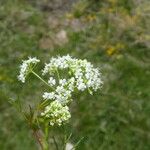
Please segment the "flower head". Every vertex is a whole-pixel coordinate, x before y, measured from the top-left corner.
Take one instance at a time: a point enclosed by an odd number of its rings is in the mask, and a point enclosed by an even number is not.
[[[46,106],[44,112],[42,113],[41,114],[42,117],[44,117],[44,119],[48,120],[51,126],[57,125],[61,126],[59,125],[63,125],[61,124],[64,123],[69,119],[70,119],[71,115],[69,111],[69,110],[68,106],[62,106],[61,103],[58,102],[58,101],[54,101],[49,104],[51,105]]]
[[[60,56],[56,58],[52,58],[48,64],[45,64],[45,66],[43,70],[43,75],[47,74],[48,73],[53,74],[56,70],[57,69],[65,69],[69,67],[69,62],[73,60],[72,59],[71,56],[67,55],[68,56],[64,56],[60,57]]]
[[[56,80],[52,77],[50,77],[48,81],[48,83],[50,86],[54,86],[56,84]]]
[[[55,93],[53,92],[50,93],[46,92],[43,94],[43,98],[46,100],[52,100],[53,99],[54,101],[55,97]]]
[[[41,61],[39,60],[35,57],[31,58],[30,56],[28,60],[24,60],[21,66],[20,67],[20,74],[18,76],[18,80],[19,80],[24,83],[27,75],[29,74],[31,70],[34,66],[35,65],[39,62]]]
[[[43,75],[48,74],[46,73],[52,74],[56,72],[58,70],[66,69],[67,68],[71,74],[73,79],[74,79],[73,83],[74,87],[71,89],[78,89],[79,91],[83,91],[87,89],[90,89],[95,91],[101,88],[102,82],[101,78],[101,74],[98,68],[94,68],[92,64],[85,59],[83,60],[70,57],[72,56],[66,55],[68,56],[64,56],[60,57],[60,56],[56,58],[52,58],[50,61],[50,63],[46,64],[44,69],[43,70]],[[64,79],[60,79],[59,82],[60,85],[64,86],[69,80]]]

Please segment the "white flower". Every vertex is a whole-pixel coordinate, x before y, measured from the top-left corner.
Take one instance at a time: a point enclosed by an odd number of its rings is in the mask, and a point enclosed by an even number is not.
[[[58,101],[54,101],[49,104],[51,105],[46,106],[44,112],[41,113],[41,117],[42,115],[47,121],[48,119],[51,126],[55,125],[55,124],[60,126],[61,125],[63,124],[61,123],[65,123],[69,118],[70,120],[71,115],[69,111],[69,110],[68,106],[62,106],[61,103],[58,102]]]
[[[72,59],[71,56],[67,55],[67,56],[60,57],[60,56],[56,58],[52,58],[48,64],[45,64],[45,66],[42,72],[43,72],[43,76],[44,75],[48,73],[53,74],[56,70],[57,69],[64,69],[69,67],[69,62],[73,60]]]
[[[53,67],[52,69],[52,64],[50,62],[49,64],[45,64],[45,66],[43,70],[42,71],[42,75],[44,75],[48,73],[49,72],[51,72],[51,75],[54,69]]]
[[[43,98],[49,100],[47,99],[52,99],[57,101],[63,104],[67,104],[68,102],[72,101],[72,97],[71,99],[72,95],[71,96],[72,92],[72,89],[71,88],[73,87],[69,86],[67,87],[70,89],[68,89],[63,86],[57,86],[55,91],[50,93],[46,92],[43,94]]]
[[[56,90],[57,94],[58,92],[59,94],[64,92],[65,90],[63,86],[57,86]]]
[[[75,71],[75,76],[77,79],[83,76],[83,72],[80,68]]]
[[[77,81],[76,85],[78,90],[83,91],[86,89],[86,84],[85,84],[83,79],[81,77],[77,79]]]
[[[43,98],[48,100],[55,99],[55,93],[53,92],[50,93],[46,92],[43,94]]]
[[[60,83],[63,87],[65,85],[67,81],[65,80],[67,79],[60,79],[59,81],[59,85]]]
[[[57,86],[56,90],[56,94],[55,95],[56,99],[54,99],[62,103],[63,104],[65,104],[72,100],[71,98],[72,94],[71,96],[71,91],[66,88],[62,86]]]
[[[31,70],[34,66],[35,65],[39,62],[41,61],[34,57],[32,59],[30,56],[28,60],[24,60],[21,66],[20,67],[20,74],[18,76],[18,80],[19,80],[24,83],[27,75],[29,74]]]
[[[67,89],[72,92],[74,91],[75,85],[75,78],[73,77],[71,77],[68,81],[67,83],[68,85]]]
[[[48,83],[50,86],[54,86],[56,84],[56,80],[52,77],[50,77],[48,81]]]

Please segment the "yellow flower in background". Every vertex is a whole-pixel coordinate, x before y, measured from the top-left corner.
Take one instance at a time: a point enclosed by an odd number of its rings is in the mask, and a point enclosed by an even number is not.
[[[96,20],[96,15],[93,15],[91,14],[86,16],[86,20],[90,22]]]
[[[109,47],[106,51],[106,52],[109,56],[113,55],[116,51],[116,48],[112,46],[113,47]]]
[[[118,53],[118,51],[125,48],[125,45],[121,43],[118,43],[114,46],[110,46],[106,49],[106,53],[110,56],[116,53]]]

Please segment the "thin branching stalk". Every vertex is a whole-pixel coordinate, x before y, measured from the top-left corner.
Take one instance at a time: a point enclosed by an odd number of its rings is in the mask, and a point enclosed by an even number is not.
[[[48,86],[52,89],[54,90],[54,88],[50,86],[47,82],[36,73],[32,70],[31,73],[32,73],[39,79]]]

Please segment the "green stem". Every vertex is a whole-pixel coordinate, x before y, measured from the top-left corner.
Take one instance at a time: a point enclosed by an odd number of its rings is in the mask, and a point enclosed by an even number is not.
[[[54,136],[53,135],[53,139],[56,149],[57,150],[59,150],[58,145]]]
[[[43,149],[41,150],[49,150],[48,138],[49,132],[49,128],[47,123],[45,123],[44,136],[43,134],[42,141],[42,145]]]
[[[48,141],[49,129],[47,122],[45,125],[45,137],[46,141]]]
[[[57,73],[58,80],[60,80],[60,76],[58,70],[59,69],[56,69],[56,73]]]
[[[63,142],[63,150],[65,150],[66,146],[66,141],[67,143],[66,139],[67,135],[66,137],[66,129],[63,123],[62,128],[62,129],[64,133],[63,137],[64,136],[62,140]]]
[[[43,142],[43,150],[49,150],[48,145],[48,141],[45,139]]]
[[[32,70],[31,73],[32,73],[39,79],[48,86],[52,89],[54,90],[54,88],[49,85],[45,80]]]

